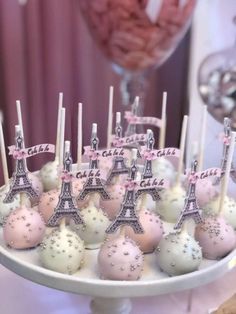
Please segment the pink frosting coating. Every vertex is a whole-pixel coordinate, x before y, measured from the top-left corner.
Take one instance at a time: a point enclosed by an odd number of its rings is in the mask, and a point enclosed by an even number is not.
[[[18,208],[11,212],[11,213],[8,217],[3,229],[3,234],[6,244],[10,246],[15,249],[22,249],[31,248],[36,246],[42,241],[45,231],[45,224],[40,214],[36,210],[23,206]]]
[[[120,234],[117,238],[110,241],[107,241],[102,245],[98,255],[98,266],[100,274],[103,279],[114,280],[135,280],[139,279],[141,274],[143,263],[143,257],[142,253],[134,241]]]
[[[85,181],[83,180],[78,179],[74,179],[72,182],[72,188],[73,196],[76,197],[77,201],[77,204],[79,208],[83,208],[86,207],[86,206],[88,202],[89,196],[86,197],[85,200],[81,201],[82,200],[78,200],[78,198],[83,188]]]
[[[219,259],[227,255],[231,251],[235,248],[236,242],[236,238],[235,233],[232,227],[228,224],[226,222],[223,217],[219,216],[213,217],[207,217],[203,223],[199,224],[196,228],[195,233],[195,237],[199,244],[202,248],[202,253],[205,258],[214,260]]]
[[[163,235],[163,228],[161,219],[156,214],[145,209],[142,209],[139,213],[139,219],[144,230],[143,234],[136,234],[130,226],[126,226],[125,229],[125,234],[130,238],[136,242],[139,246],[142,252],[146,253],[150,253],[154,251],[156,248]]]
[[[196,195],[197,201],[200,207],[204,206],[210,201],[218,195],[218,190],[217,186],[214,186],[212,180],[208,178],[204,178],[206,179],[199,180],[197,181],[196,186]]]
[[[115,185],[110,185],[107,189],[107,191],[111,198],[110,200],[100,200],[100,206],[108,216],[108,217],[110,220],[114,220],[118,213],[121,207],[121,204],[123,200],[125,192],[125,188],[121,185],[117,184]]]
[[[39,212],[42,214],[43,218],[47,224],[48,221],[52,215],[58,203],[60,191],[57,189],[53,189],[53,190],[46,192],[43,193],[39,201],[38,208]]]

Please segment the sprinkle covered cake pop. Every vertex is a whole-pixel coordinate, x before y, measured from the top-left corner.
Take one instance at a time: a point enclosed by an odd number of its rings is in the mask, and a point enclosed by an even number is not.
[[[83,225],[77,225],[72,219],[70,223],[71,228],[75,231],[84,242],[85,244],[85,248],[95,249],[100,247],[101,243],[104,241],[106,234],[105,232],[110,222],[109,220],[102,210],[98,208],[94,205],[94,201],[91,199],[86,207],[80,210],[80,214],[85,224]]]
[[[40,198],[38,206],[38,209],[42,216],[46,224],[47,224],[55,209],[58,203],[59,199],[60,192],[58,189],[54,189],[47,192],[44,192]]]
[[[112,280],[136,280],[140,277],[143,265],[143,259],[142,252],[134,241],[124,236],[123,231],[122,233],[114,239],[109,239],[102,245],[98,254],[98,267],[101,278]],[[137,150],[132,148],[132,153],[133,159],[130,172],[130,176],[128,180],[129,185],[127,188],[120,211],[114,222],[108,227],[107,232],[108,234],[116,232],[116,230],[124,224],[131,225],[137,233],[142,233],[143,229],[135,212],[134,187],[133,180],[135,179],[135,175],[137,171],[136,163],[137,155]]]
[[[182,231],[177,233],[171,233],[163,237],[160,242],[157,249],[157,259],[159,267],[170,276],[175,276],[180,275],[191,272],[197,270],[200,265],[202,258],[201,248],[197,242],[185,231]]]
[[[84,256],[84,244],[77,234],[68,227],[61,225],[61,226],[53,230],[49,235],[45,236],[41,244],[39,252],[40,261],[44,267],[58,272],[63,273],[73,274],[79,269],[82,264]]]
[[[228,225],[223,217],[223,213],[224,203],[226,195],[230,173],[233,155],[235,143],[236,133],[231,131],[230,145],[227,154],[226,167],[224,176],[221,182],[221,187],[219,205],[217,216],[206,217],[203,223],[196,228],[195,237],[198,240],[203,252],[203,256],[209,259],[219,259],[225,256],[235,247],[236,243],[236,238],[235,233],[232,226]]]

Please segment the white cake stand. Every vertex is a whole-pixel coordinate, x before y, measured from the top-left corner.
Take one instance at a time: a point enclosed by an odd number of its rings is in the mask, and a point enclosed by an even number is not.
[[[131,310],[131,302],[128,298],[135,297],[139,297],[152,296],[174,292],[192,288],[206,284],[218,278],[231,269],[236,265],[236,249],[220,261],[215,261],[203,260],[200,270],[182,276],[170,277],[160,271],[155,260],[155,254],[149,254],[145,256],[145,264],[143,273],[140,281],[111,281],[99,279],[96,267],[96,257],[98,250],[87,250],[86,254],[84,267],[77,273],[72,276],[51,271],[41,267],[38,257],[37,248],[29,250],[19,251],[11,249],[5,246],[2,236],[2,230],[0,230],[0,261],[2,265],[19,275],[34,282],[56,289],[94,297],[90,304],[92,314],[128,314]]]

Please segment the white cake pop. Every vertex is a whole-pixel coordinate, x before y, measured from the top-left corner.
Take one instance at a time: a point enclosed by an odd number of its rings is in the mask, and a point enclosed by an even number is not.
[[[222,214],[227,223],[231,225],[235,230],[236,228],[236,203],[234,199],[227,196],[226,196],[224,200],[223,208],[222,210]],[[207,203],[203,209],[205,214],[208,215],[213,215],[218,213],[219,207],[220,198],[219,196],[211,200],[208,204]]]
[[[112,240],[108,240],[102,245],[100,250],[98,254],[98,266],[100,275],[102,279],[111,280],[136,280],[140,278],[143,265],[143,256],[141,251],[135,242],[124,235],[121,235]]]
[[[109,219],[107,217],[101,209],[95,207],[93,199],[91,200],[86,207],[80,210],[80,214],[85,224],[86,225],[77,225],[72,219],[70,223],[73,230],[77,232],[80,237],[85,243],[85,247],[91,249],[99,248],[102,242],[104,241],[106,234],[105,232],[108,227],[110,223]]]
[[[69,227],[62,225],[52,231],[49,235],[45,236],[40,247],[39,254],[40,260],[43,266],[48,269],[62,273],[66,273],[71,274],[75,273],[80,267],[83,261],[84,255],[84,246],[83,242],[75,232],[71,231]]]
[[[36,246],[42,241],[45,231],[45,224],[40,214],[36,210],[29,208],[23,205],[11,212],[7,219],[3,229],[3,236],[6,244],[13,248],[18,249],[22,249],[31,248]]]
[[[156,177],[166,179],[171,183],[173,183],[175,179],[176,175],[176,173],[175,169],[173,165],[170,161],[165,158],[158,158],[152,161],[153,176]]]
[[[195,233],[195,237],[198,242],[202,248],[203,256],[208,259],[216,260],[221,258],[225,256],[235,248],[236,244],[236,240],[235,233],[232,227],[228,224],[226,222],[224,218],[220,216],[213,216],[205,218],[203,223],[199,224],[196,228]]]
[[[135,233],[131,227],[130,226],[126,226],[124,230],[125,230],[125,235],[132,239],[133,240],[138,244],[140,248],[143,253],[149,253],[153,252],[156,248],[163,235],[163,226],[162,222],[158,216],[155,213],[151,212],[147,209],[141,209],[138,214],[139,220],[141,222],[144,233],[140,234]]]
[[[107,215],[109,219],[114,220],[120,210],[121,204],[123,201],[125,190],[124,186],[119,184],[112,184],[107,187],[107,189],[106,189],[110,197],[110,200],[100,200],[100,205],[103,210]]]
[[[59,164],[58,160],[54,160],[47,163],[41,168],[40,173],[40,178],[41,178],[44,190],[44,191],[48,191],[57,188],[59,184]]]
[[[0,190],[0,224],[3,224],[6,218],[10,213],[10,212],[14,210],[18,207],[20,206],[20,199],[19,195],[16,195],[11,203],[7,203],[3,202],[6,196],[8,191],[9,191],[9,186],[2,186]]]
[[[181,275],[187,273],[197,270],[202,260],[201,248],[195,240],[184,230],[176,233],[171,233],[161,239],[157,249],[157,259],[159,267],[166,273],[171,276]]]
[[[60,191],[57,189],[53,189],[53,190],[46,192],[44,192],[40,198],[38,206],[38,209],[42,216],[45,221],[46,225],[52,215],[58,203],[59,199]]]
[[[36,192],[38,195],[39,196],[35,199],[32,199],[30,200],[32,204],[37,203],[39,199],[43,192],[43,185],[39,177],[37,177],[39,176],[33,173],[29,172],[28,171],[28,176],[29,180],[31,183],[33,188]]]
[[[164,189],[159,192],[161,199],[161,200],[157,202],[156,209],[157,211],[160,215],[163,220],[168,222],[175,223],[180,214],[181,210],[183,209],[185,200],[186,194],[185,190],[178,184],[179,185],[175,185],[169,189]]]

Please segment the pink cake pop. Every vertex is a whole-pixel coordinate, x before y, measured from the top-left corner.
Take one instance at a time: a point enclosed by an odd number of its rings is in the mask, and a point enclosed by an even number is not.
[[[100,200],[100,205],[103,210],[108,216],[108,217],[110,220],[114,220],[117,215],[119,211],[124,197],[125,191],[125,189],[123,185],[118,184],[114,184],[107,187],[107,191],[111,199],[109,200]]]
[[[3,236],[6,244],[15,249],[21,249],[32,248],[38,245],[42,241],[45,231],[45,225],[43,220],[40,214],[35,210],[27,207],[23,205],[11,212],[7,219],[3,229]]]
[[[58,189],[53,189],[53,190],[46,192],[44,192],[40,198],[38,206],[38,209],[42,216],[46,224],[52,215],[56,206],[58,203],[60,192]]]
[[[199,206],[201,207],[205,206],[208,202],[215,198],[219,194],[217,186],[213,184],[213,181],[209,178],[204,178],[206,179],[198,180],[196,183],[196,196]]]
[[[145,253],[149,253],[153,252],[156,248],[163,235],[163,229],[162,222],[158,216],[154,213],[146,209],[141,209],[138,216],[144,230],[144,233],[140,234],[135,233],[131,227],[129,226],[125,227],[125,235],[136,242],[139,246],[142,252]]]
[[[114,240],[105,242],[102,246],[98,254],[98,265],[99,271],[102,279],[117,280],[135,280],[139,279],[142,270],[143,264],[143,256],[141,251],[138,247],[134,241],[123,235],[121,235]]]
[[[227,190],[228,182],[230,174],[235,142],[236,134],[235,132],[231,132],[230,144],[228,153],[226,157],[226,168],[221,187],[220,201],[219,204],[218,216],[207,217],[204,222],[199,225],[196,229],[195,236],[199,243],[202,248],[203,254],[206,258],[211,259],[220,259],[226,255],[235,247],[236,243],[236,238],[235,233],[232,226],[228,225],[222,216],[223,214],[223,208]]]
[[[195,236],[196,239],[199,243],[202,248],[202,252],[204,257],[208,259],[216,260],[222,258],[235,248],[236,244],[236,240],[235,233],[232,227],[228,224],[226,222],[223,217],[219,216],[214,216],[208,217],[201,224],[196,227]]]

